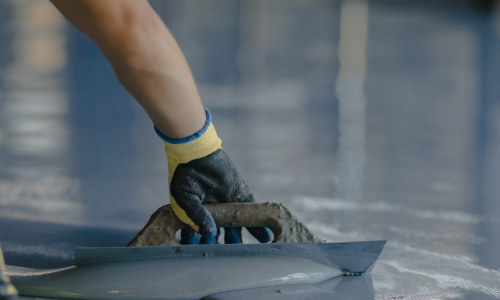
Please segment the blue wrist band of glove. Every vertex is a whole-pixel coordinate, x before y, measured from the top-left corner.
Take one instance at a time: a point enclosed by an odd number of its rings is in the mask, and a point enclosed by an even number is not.
[[[207,130],[212,121],[212,117],[209,110],[205,107],[206,119],[205,123],[202,129],[201,129],[197,132],[191,136],[180,139],[173,139],[169,138],[163,134],[154,126],[154,129],[158,136],[164,141],[171,144],[182,144],[190,142],[195,140],[202,136]]]

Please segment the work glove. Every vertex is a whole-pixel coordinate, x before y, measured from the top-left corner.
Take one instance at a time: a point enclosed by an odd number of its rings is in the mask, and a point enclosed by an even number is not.
[[[0,300],[17,300],[18,298],[18,293],[16,289],[10,282],[10,280],[8,276],[1,248],[0,249]]]
[[[248,187],[240,177],[235,166],[221,147],[221,141],[217,134],[211,121],[211,114],[205,107],[206,121],[204,126],[200,131],[189,137],[175,140],[165,136],[155,127],[156,133],[163,139],[168,160],[170,199],[171,207],[178,218],[192,228],[181,230],[181,244],[212,244],[217,243],[219,231],[210,213],[202,204],[211,203],[254,202],[254,198]],[[268,243],[271,238],[270,230],[264,227],[248,227],[247,230],[262,243]],[[241,228],[225,228],[225,243],[242,243]]]

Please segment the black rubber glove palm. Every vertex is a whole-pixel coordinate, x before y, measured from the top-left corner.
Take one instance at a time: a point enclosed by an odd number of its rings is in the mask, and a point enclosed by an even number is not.
[[[246,184],[241,179],[234,165],[226,154],[221,148],[221,141],[218,137],[211,122],[211,114],[206,110],[207,120],[204,128],[191,137],[179,140],[172,140],[162,134],[157,130],[158,135],[165,141],[165,150],[168,157],[169,169],[170,199],[172,208],[181,221],[191,226],[191,230],[183,230],[181,236],[181,244],[194,244],[201,243],[212,244],[216,242],[218,235],[218,228],[208,210],[201,204],[210,203],[254,202],[254,198]],[[269,229],[263,227],[247,228],[261,243],[269,242],[271,237]],[[241,243],[241,228],[225,228],[225,243]]]
[[[172,195],[178,204],[199,227],[201,236],[206,237],[211,236],[213,227],[212,218],[206,208],[200,204],[205,203],[254,202],[254,198],[247,185],[241,180],[236,168],[222,148],[209,155],[178,166],[175,172],[170,185]],[[225,243],[241,243],[241,228],[225,228]],[[264,243],[269,241],[270,237],[269,232],[263,228],[260,227],[256,228],[247,228],[251,234],[255,236],[259,241]],[[200,237],[192,230],[184,230],[182,234],[181,244],[195,244]],[[217,229],[215,239],[217,240],[218,234]]]

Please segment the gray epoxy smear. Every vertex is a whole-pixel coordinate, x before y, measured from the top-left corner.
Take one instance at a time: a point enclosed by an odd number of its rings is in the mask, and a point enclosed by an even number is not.
[[[277,286],[235,291],[221,293],[205,297],[203,300],[230,300],[234,299],[243,300],[254,300],[252,299],[267,300],[283,299],[292,300],[301,300],[310,298],[317,299],[331,299],[338,295],[333,291],[324,289],[308,284],[296,284],[298,285],[282,286]]]
[[[54,270],[41,270],[13,267],[8,267],[8,271],[14,284],[23,296],[32,296],[79,299],[198,299],[208,295],[227,291],[280,285],[301,284],[314,284],[342,274],[338,269],[311,261],[293,258],[257,256],[237,256],[227,257],[221,256],[191,257],[174,258],[156,258],[119,261],[85,265]]]
[[[360,276],[338,276],[317,284],[303,284],[285,285],[270,287],[246,289],[213,294],[202,298],[202,300],[226,300],[233,299],[244,300],[248,299],[271,300],[281,299],[294,300],[329,300],[333,299],[337,300],[374,299],[374,293],[371,274],[364,274]],[[49,298],[44,298],[22,297],[21,295],[20,299],[25,300],[40,300]]]
[[[337,300],[374,299],[374,292],[371,274],[363,274],[358,276],[338,276],[317,284],[301,284],[269,287],[241,290],[220,293],[207,296],[202,300],[228,300],[232,299],[245,300],[255,299],[264,300],[277,300],[281,299],[294,300],[329,300],[333,299]]]

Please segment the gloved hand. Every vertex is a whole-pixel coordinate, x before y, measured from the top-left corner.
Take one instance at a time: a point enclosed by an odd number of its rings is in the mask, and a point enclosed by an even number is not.
[[[192,229],[183,229],[181,235],[181,244],[212,244],[216,243],[219,233],[218,229],[211,214],[202,204],[209,203],[254,202],[254,198],[248,187],[240,177],[234,165],[221,147],[221,142],[211,122],[211,114],[206,108],[206,119],[205,126],[198,132],[190,137],[174,140],[165,136],[155,128],[156,133],[164,140],[166,153],[168,158],[170,196],[171,206],[177,217],[183,222],[190,225]],[[248,227],[248,231],[261,242],[265,243],[270,241],[270,230],[264,227]],[[241,228],[225,228],[225,243],[242,243]]]

